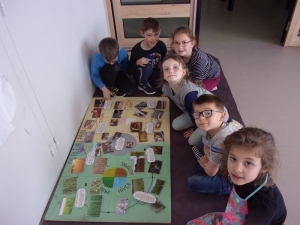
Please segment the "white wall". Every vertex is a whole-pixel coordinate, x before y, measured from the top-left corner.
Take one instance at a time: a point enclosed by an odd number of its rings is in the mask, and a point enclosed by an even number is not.
[[[102,38],[109,36],[109,30],[106,12],[105,0],[91,0],[87,1],[73,0],[64,1],[58,0],[1,0],[6,10],[6,15],[0,18],[0,73],[6,76],[11,83],[16,93],[17,101],[17,112],[13,122],[16,129],[5,144],[0,147],[0,152],[3,160],[0,164],[1,189],[0,194],[0,224],[38,224],[42,215],[63,165],[66,159],[94,91],[94,86],[89,76],[89,68],[91,57],[97,49],[97,45]],[[56,157],[50,153],[49,145],[56,151]],[[53,137],[57,138],[60,143],[57,147],[53,141]]]
[[[1,63],[0,74],[5,74],[15,92],[17,104],[17,108],[13,123],[16,128],[8,139],[0,148],[1,159],[0,168],[1,185],[0,198],[0,224],[20,224],[24,221],[33,222],[28,224],[37,224],[39,218],[47,201],[55,183],[56,179],[59,174],[63,164],[60,158],[52,156],[48,149],[47,144],[35,117],[34,113],[26,97],[22,87],[14,71],[2,42],[0,42],[0,57]],[[37,214],[33,216],[33,211],[29,212],[32,208]]]

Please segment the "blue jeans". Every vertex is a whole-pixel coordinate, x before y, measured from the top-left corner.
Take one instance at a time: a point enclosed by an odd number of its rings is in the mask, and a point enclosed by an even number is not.
[[[221,195],[226,194],[230,194],[232,188],[232,184],[228,181],[230,180],[224,178],[218,174],[212,177],[207,175],[202,167],[198,164],[197,165],[190,176],[188,178],[188,185],[189,189],[195,192],[205,193],[210,194]]]
[[[139,83],[144,85],[148,83],[149,82],[151,86],[156,88],[159,86],[160,82],[160,74],[159,70],[154,69],[151,64],[146,64],[144,67],[140,66],[139,66],[134,75],[135,80]]]

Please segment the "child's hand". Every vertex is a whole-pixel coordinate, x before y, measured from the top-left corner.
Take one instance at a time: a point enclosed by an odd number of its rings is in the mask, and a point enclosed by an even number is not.
[[[160,96],[163,97],[167,97],[164,93]]]
[[[138,60],[136,62],[137,65],[140,66],[144,67],[147,63],[148,65],[148,62],[147,58],[143,57]]]
[[[205,155],[201,157],[200,158],[198,161],[201,167],[204,168],[208,162],[208,160],[206,156]]]
[[[184,132],[184,136],[185,138],[189,138],[192,134],[194,130],[193,128],[189,128],[188,130]]]
[[[101,89],[103,93],[104,99],[109,100],[110,98],[111,93],[110,90],[105,87],[104,87]]]
[[[210,150],[209,146],[205,145],[204,146],[204,152],[207,158],[211,157],[210,156],[210,154],[209,150]]]

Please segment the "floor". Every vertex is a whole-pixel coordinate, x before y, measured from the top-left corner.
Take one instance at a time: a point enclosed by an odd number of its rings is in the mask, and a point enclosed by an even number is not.
[[[285,8],[286,0],[240,0],[236,1],[232,12],[227,10],[228,1],[214,0],[202,0],[202,10],[200,30],[199,45],[202,50],[215,56],[219,59],[243,120],[247,126],[255,126],[267,130],[273,134],[281,154],[282,164],[277,183],[284,197],[288,212],[288,216],[285,225],[299,224],[298,213],[300,204],[298,187],[300,186],[300,178],[297,174],[300,170],[299,160],[300,156],[300,145],[298,133],[300,122],[298,114],[300,110],[300,103],[299,99],[300,93],[299,85],[300,81],[300,48],[293,47],[287,48],[282,47],[280,40],[285,24],[288,12]]]

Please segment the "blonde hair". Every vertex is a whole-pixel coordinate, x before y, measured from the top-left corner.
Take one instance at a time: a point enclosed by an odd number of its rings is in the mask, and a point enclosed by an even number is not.
[[[254,185],[261,185],[265,180],[267,173],[268,175],[268,180],[265,186],[270,186],[274,184],[274,179],[277,175],[280,165],[279,153],[277,147],[276,149],[274,138],[271,133],[265,131],[261,129],[253,127],[245,127],[227,136],[224,141],[224,144],[226,151],[222,158],[222,163],[220,169],[221,174],[226,177],[228,176],[227,164],[229,152],[233,146],[241,147],[242,151],[255,151],[255,156],[261,158],[262,170],[266,170],[266,173],[260,173],[254,181]]]

